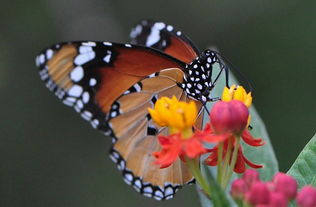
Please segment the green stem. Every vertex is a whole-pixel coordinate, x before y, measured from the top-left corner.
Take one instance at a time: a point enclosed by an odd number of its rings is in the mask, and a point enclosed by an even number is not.
[[[229,168],[231,154],[232,142],[234,140],[229,139],[228,142],[227,153],[226,151],[224,163],[222,167],[223,168],[222,173],[223,175],[222,182],[220,183],[224,190],[225,188],[225,181],[227,178],[227,173],[228,173],[227,171]]]
[[[238,152],[240,144],[240,137],[238,137],[240,136],[236,137],[236,146],[235,144],[233,153],[230,167],[228,171],[228,173],[223,183],[224,184],[224,188],[226,188],[231,177],[234,170],[237,159]]]
[[[209,196],[211,196],[211,193],[210,188],[208,184],[204,178],[199,167],[199,161],[196,159],[192,159],[186,158],[186,163],[189,168],[190,172],[191,172],[198,183],[204,192]]]
[[[223,142],[220,142],[218,146],[218,153],[217,168],[217,183],[221,184],[222,180],[222,164],[223,148]]]

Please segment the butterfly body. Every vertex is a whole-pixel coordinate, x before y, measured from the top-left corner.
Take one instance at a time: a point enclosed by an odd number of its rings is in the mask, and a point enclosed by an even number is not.
[[[125,182],[133,186],[135,190],[146,196],[159,200],[172,198],[176,192],[181,186],[194,182],[194,178],[180,159],[168,168],[162,169],[153,164],[154,158],[151,153],[160,149],[157,139],[157,135],[168,135],[168,130],[164,127],[158,127],[152,120],[147,109],[153,107],[158,98],[176,96],[179,100],[196,102],[199,112],[196,123],[197,128],[202,128],[203,112],[203,105],[210,100],[209,94],[216,81],[211,79],[216,64],[220,64],[220,72],[225,69],[223,65],[215,52],[207,50],[200,54],[192,42],[179,31],[175,31],[171,25],[167,25],[161,22],[144,21],[133,29],[131,35],[132,39],[131,44],[122,44],[106,42],[80,41],[57,44],[45,50],[36,57],[36,63],[40,70],[40,76],[50,90],[65,104],[72,107],[95,128],[99,130],[104,134],[112,138],[112,146],[110,152],[110,157],[116,164],[119,171],[121,171]]]

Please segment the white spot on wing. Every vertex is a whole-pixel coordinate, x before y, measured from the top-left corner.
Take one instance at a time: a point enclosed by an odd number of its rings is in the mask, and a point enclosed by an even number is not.
[[[142,31],[142,26],[141,25],[137,25],[132,31],[130,35],[131,38],[134,38],[139,35]]]
[[[109,54],[107,55],[102,59],[107,63],[110,63],[111,54]]]
[[[95,58],[95,52],[92,51],[87,53],[81,54],[80,54],[75,58],[74,63],[77,65],[81,65],[86,63]]]
[[[86,53],[92,52],[92,50],[93,52],[92,47],[88,46],[80,46],[79,48],[79,52],[83,54]]]
[[[51,49],[49,49],[46,51],[46,55],[47,59],[51,59],[53,55],[53,50]]]
[[[82,67],[80,66],[78,66],[72,70],[70,74],[71,81],[72,80],[76,82],[80,81],[83,77],[84,75],[84,71]]]
[[[96,43],[94,42],[90,41],[88,42],[82,42],[82,45],[91,46],[96,46]]]
[[[163,198],[164,197],[162,192],[158,190],[154,192],[156,193],[154,193],[155,195],[155,199],[156,197]]]
[[[95,86],[97,82],[95,78],[91,78],[89,81],[89,85],[91,86]]]
[[[167,29],[170,33],[173,29],[173,26],[169,25],[168,24]]]
[[[43,64],[45,62],[45,58],[44,54],[42,54],[40,55],[38,60],[40,61],[37,61],[41,64]]]
[[[89,111],[83,111],[81,114],[82,118],[84,118],[84,119],[89,121],[91,119],[92,115],[93,114]]]
[[[149,47],[157,43],[158,41],[159,43],[160,37],[160,30],[162,30],[165,26],[165,24],[161,22],[156,22],[158,23],[155,23],[151,29],[150,35],[148,37],[146,42],[146,46],[150,46]]]
[[[136,180],[134,184],[136,187],[140,189],[142,187],[141,182],[140,180]]]
[[[108,46],[112,46],[112,43],[108,42],[103,42],[104,45]]]
[[[81,94],[83,90],[81,86],[77,85],[73,85],[69,90],[68,93],[69,95],[75,97],[79,97]]]
[[[133,176],[132,175],[128,173],[129,174],[125,174],[125,177],[128,181],[132,181],[133,180]]]
[[[165,195],[168,196],[174,194],[172,187],[167,187],[165,190]]]
[[[84,92],[82,95],[82,99],[84,103],[88,103],[90,98],[89,93],[88,92]]]
[[[148,186],[143,189],[144,193],[148,193],[149,194],[150,192],[150,195],[153,191],[152,187]]]

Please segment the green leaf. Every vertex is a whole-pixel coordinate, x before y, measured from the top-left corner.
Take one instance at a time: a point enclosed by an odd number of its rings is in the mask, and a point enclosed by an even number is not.
[[[316,186],[316,156],[316,135],[314,135],[314,136],[307,144],[301,152],[297,158],[292,166],[287,173],[292,176],[297,180],[299,187],[300,188],[305,185],[312,185]]]
[[[243,143],[242,144],[244,151],[245,156],[251,161],[255,163],[264,165],[264,167],[258,170],[260,173],[261,179],[266,181],[271,179],[276,172],[278,172],[278,163],[265,126],[254,106],[252,105],[250,109],[251,121],[250,125],[254,128],[249,132],[256,138],[261,138],[267,143],[263,146],[259,147],[252,147],[247,145]],[[225,85],[225,78],[223,74],[222,74],[217,83],[215,87],[211,92],[211,98],[217,97],[221,97],[222,92]],[[231,72],[229,75],[229,85],[235,84],[239,84],[238,83]],[[209,120],[207,113],[204,118],[204,123],[207,123]],[[208,108],[212,107],[213,103],[208,103]],[[254,94],[257,92],[255,91],[252,93]],[[216,74],[213,74],[213,78]]]

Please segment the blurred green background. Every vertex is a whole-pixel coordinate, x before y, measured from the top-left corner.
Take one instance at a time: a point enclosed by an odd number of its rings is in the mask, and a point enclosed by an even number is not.
[[[79,40],[104,40],[118,42],[127,42],[130,28],[141,19],[148,18],[164,21],[175,26],[183,31],[202,49],[211,46],[215,46],[250,79],[254,86],[254,102],[268,129],[282,171],[286,171],[309,139],[315,133],[316,113],[315,81],[316,29],[316,1],[272,0],[235,0],[155,1],[147,0],[135,1],[79,0],[75,1],[51,0],[23,0],[1,1],[0,24],[0,91],[2,96],[0,105],[2,113],[0,124],[0,206],[62,207],[67,206],[85,207],[90,206],[198,206],[198,201],[194,186],[185,187],[172,201],[158,202],[142,197],[125,184],[107,155],[110,140],[94,130],[71,109],[61,104],[54,95],[49,92],[39,78],[37,69],[34,64],[34,57],[42,49],[60,41]]]

